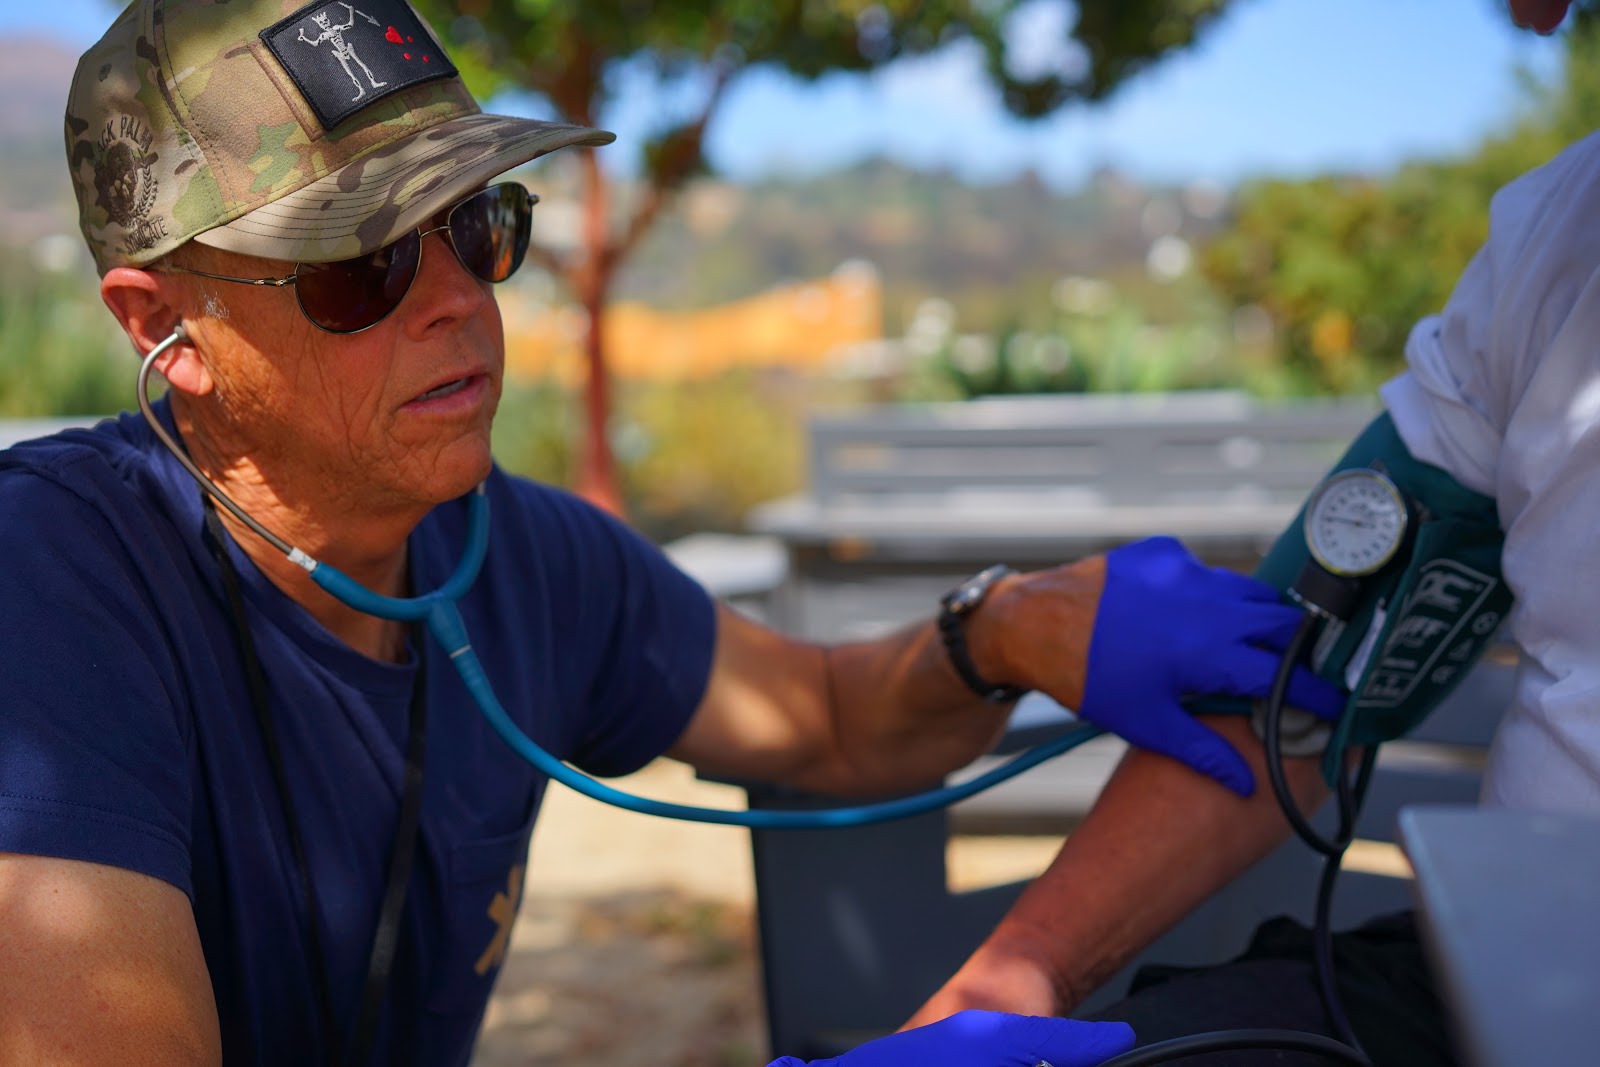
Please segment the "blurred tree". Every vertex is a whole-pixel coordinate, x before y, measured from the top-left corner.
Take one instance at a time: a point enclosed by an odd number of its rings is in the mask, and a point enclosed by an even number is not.
[[[619,69],[653,76],[657,95],[679,97],[684,89],[699,91],[699,106],[686,119],[656,136],[644,149],[643,191],[618,226],[612,220],[613,189],[592,152],[581,152],[583,220],[581,249],[566,258],[541,249],[530,252],[568,285],[588,316],[586,436],[575,479],[580,493],[615,512],[621,510],[618,476],[607,432],[610,408],[601,313],[619,267],[683,183],[705,169],[704,136],[728,87],[743,71],[772,66],[809,79],[835,71],[870,71],[903,56],[925,53],[952,41],[967,39],[979,45],[990,77],[1009,111],[1024,117],[1040,117],[1073,100],[1099,101],[1150,64],[1190,43],[1234,0],[1079,0],[1055,60],[1023,71],[1014,58],[1020,44],[1036,55],[1038,41],[1018,42],[1011,16],[1026,4],[1067,4],[1065,0],[419,0],[418,6],[449,39],[457,64],[480,95],[514,86],[541,95],[567,121],[594,126],[600,121],[617,88]]]
[[[1266,313],[1277,333],[1275,348],[1293,380],[1318,391],[1346,392],[1370,390],[1401,367],[1406,337],[1415,321],[1442,308],[1466,263],[1488,235],[1488,204],[1495,190],[1600,126],[1600,4],[1584,3],[1570,14],[1563,73],[1549,85],[1525,80],[1530,103],[1524,115],[1507,133],[1488,139],[1467,157],[1410,163],[1388,176],[1324,176],[1306,180],[1265,180],[1240,189],[1231,228],[1205,248],[1202,269],[1230,305]]]

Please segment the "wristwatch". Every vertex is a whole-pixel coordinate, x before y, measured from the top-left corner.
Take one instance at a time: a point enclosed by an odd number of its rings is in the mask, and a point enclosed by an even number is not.
[[[994,584],[1002,578],[1016,572],[1002,563],[987,568],[960,583],[941,598],[938,626],[945,649],[954,669],[973,692],[987,701],[996,704],[1014,702],[1028,690],[990,682],[981,676],[972,661],[967,648],[964,629],[966,621],[983,603]]]

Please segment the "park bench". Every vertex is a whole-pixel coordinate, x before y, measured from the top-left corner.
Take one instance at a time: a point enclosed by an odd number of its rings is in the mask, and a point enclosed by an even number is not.
[[[1046,396],[895,407],[813,419],[809,427],[810,484],[804,493],[755,508],[748,521],[751,531],[779,539],[788,555],[787,579],[775,595],[776,621],[793,632],[838,638],[865,596],[871,613],[917,617],[929,610],[925,594],[994,561],[1036,568],[1092,554],[1155,533],[1176,535],[1208,561],[1248,569],[1294,516],[1305,494],[1379,411],[1373,400],[1331,400],[1266,405],[1234,391],[1187,394]],[[902,594],[915,593],[915,608]]]
[[[1327,401],[1266,405],[1232,392],[1186,396],[1043,398],[882,410],[816,419],[810,427],[811,480],[807,493],[759,509],[749,525],[784,546],[789,566],[770,613],[778,624],[802,636],[825,640],[870,634],[932,614],[938,595],[957,578],[994,561],[1042,567],[1160,532],[1177,535],[1208,561],[1249,570],[1293,518],[1306,494],[1379,410],[1373,402]],[[769,1035],[776,1051],[823,1057],[895,1028],[958,967],[1015,899],[1023,882],[963,892],[950,888],[945,858],[952,833],[1066,833],[1084,816],[1122,751],[1120,741],[1104,737],[950,810],[879,826],[827,831],[754,831],[752,836]],[[1409,740],[1386,746],[1358,829],[1364,842],[1392,843],[1400,807],[1419,802],[1474,803],[1487,744],[1510,697],[1514,659],[1498,647]],[[1219,963],[1243,950],[1256,924],[1278,913],[1310,921],[1321,860],[1292,839],[1169,932],[1084,1004],[1084,1011],[1119,997],[1138,963]],[[1380,861],[1372,871],[1346,871],[1335,899],[1334,918],[1341,926],[1410,905],[1409,878]],[[1000,758],[1069,728],[1070,714],[1040,694],[1022,700],[996,753],[951,779],[967,778]],[[752,808],[804,808],[836,802],[783,789],[749,787]]]

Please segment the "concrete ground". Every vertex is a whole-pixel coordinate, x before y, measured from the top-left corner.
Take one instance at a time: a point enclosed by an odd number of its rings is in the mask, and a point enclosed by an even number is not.
[[[476,1067],[759,1067],[771,1058],[765,1044],[753,916],[753,877],[746,833],[734,828],[682,823],[612,809],[553,784],[533,837],[523,904],[473,1062]],[[956,838],[950,854],[952,884],[968,888],[1031,876],[1043,868],[1060,843],[1056,838]],[[619,787],[671,801],[742,808],[742,791],[697,781],[688,769],[666,760],[617,783]]]

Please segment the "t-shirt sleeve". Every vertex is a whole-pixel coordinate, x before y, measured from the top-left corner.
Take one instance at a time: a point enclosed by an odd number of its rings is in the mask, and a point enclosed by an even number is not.
[[[544,505],[555,513],[538,521],[548,535],[558,529],[563,540],[561,575],[555,577],[564,604],[569,646],[581,667],[584,689],[576,721],[571,728],[568,759],[589,774],[609,776],[631,773],[665,752],[682,734],[700,703],[709,680],[716,633],[714,601],[704,588],[675,566],[662,551],[624,523],[568,494],[537,487]]]
[[[83,860],[130,869],[158,877],[190,893],[188,739],[179,725],[174,688],[167,683],[176,673],[160,621],[131,552],[98,510],[65,486],[24,470],[0,470],[0,674],[5,708],[0,717],[0,851]]]
[[[1489,236],[1461,275],[1443,311],[1420,320],[1409,335],[1406,350],[1407,371],[1383,387],[1382,396],[1408,449],[1419,459],[1445,469],[1474,491],[1496,496],[1502,450],[1509,424],[1545,357],[1592,280],[1597,232],[1594,209],[1600,184],[1600,136],[1592,136],[1503,187],[1491,200]]]

